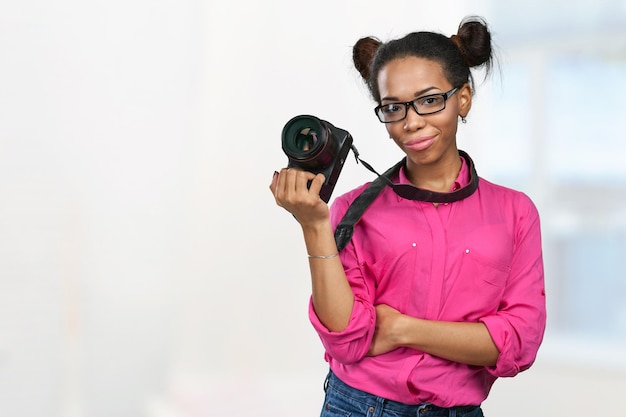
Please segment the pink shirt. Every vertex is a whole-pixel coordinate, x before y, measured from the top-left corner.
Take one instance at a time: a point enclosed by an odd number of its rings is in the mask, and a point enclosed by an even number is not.
[[[546,316],[542,254],[539,219],[535,206],[525,194],[480,179],[477,192],[465,199],[436,207],[431,203],[403,199],[387,187],[368,209],[356,228],[352,239],[340,256],[356,300],[349,324],[341,333],[330,332],[319,322],[311,302],[309,317],[326,350],[325,357],[334,373],[348,385],[381,397],[409,404],[432,403],[439,406],[478,405],[483,402],[496,378],[512,376],[530,367],[535,358],[544,333]],[[366,357],[374,332],[376,304],[386,304],[407,315],[432,320],[485,323],[500,353],[496,367],[471,366],[446,360],[409,348],[402,348],[374,357]],[[364,185],[337,198],[331,209],[331,223],[336,227],[349,205],[364,189]],[[468,168],[465,162],[454,187],[464,186],[468,181]],[[409,183],[402,168],[395,182]]]

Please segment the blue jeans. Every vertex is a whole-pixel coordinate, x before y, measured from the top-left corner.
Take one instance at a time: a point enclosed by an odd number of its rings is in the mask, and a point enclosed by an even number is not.
[[[320,417],[484,417],[480,406],[460,406],[449,408],[443,408],[430,404],[409,405],[389,400],[358,390],[347,385],[337,378],[331,371],[326,380],[325,387],[326,395],[324,405]]]

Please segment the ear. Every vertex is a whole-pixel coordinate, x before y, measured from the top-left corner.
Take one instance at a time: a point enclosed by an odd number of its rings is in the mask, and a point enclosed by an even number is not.
[[[472,101],[472,90],[469,84],[467,83],[460,87],[460,90],[457,92],[459,101],[459,117],[466,117],[471,109]]]

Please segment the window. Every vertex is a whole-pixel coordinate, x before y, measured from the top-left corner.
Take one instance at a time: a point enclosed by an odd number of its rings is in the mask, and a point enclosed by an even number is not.
[[[549,332],[546,339],[563,337],[581,341],[592,340],[605,346],[626,346],[626,113],[626,80],[626,6],[625,2],[609,1],[588,6],[561,2],[551,3],[532,1],[514,6],[493,1],[494,16],[490,17],[493,27],[501,28],[497,41],[502,51],[502,89],[493,88],[491,115],[482,144],[498,155],[508,155],[488,167],[493,181],[526,191],[538,205],[542,219],[549,315]],[[533,10],[542,10],[543,19],[525,17]],[[535,28],[530,32],[524,22],[532,21]]]

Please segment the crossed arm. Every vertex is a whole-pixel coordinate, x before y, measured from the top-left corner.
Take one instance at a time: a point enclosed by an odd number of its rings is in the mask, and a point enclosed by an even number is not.
[[[447,322],[420,319],[404,315],[389,306],[382,304],[376,306],[376,327],[368,355],[373,356],[379,355],[401,347],[413,348],[446,359],[471,365],[492,366],[496,364],[499,352],[485,325],[481,323]],[[324,180],[323,176],[295,170],[284,170],[279,174],[274,176],[270,189],[274,193],[277,203],[293,214],[301,225],[308,254],[328,256],[337,253],[327,205],[317,197]],[[309,258],[312,284],[312,300],[315,313],[322,324],[331,332],[340,332],[347,327],[354,307],[354,294],[346,276],[339,257],[330,258]],[[313,180],[310,189],[299,185],[309,180]]]

